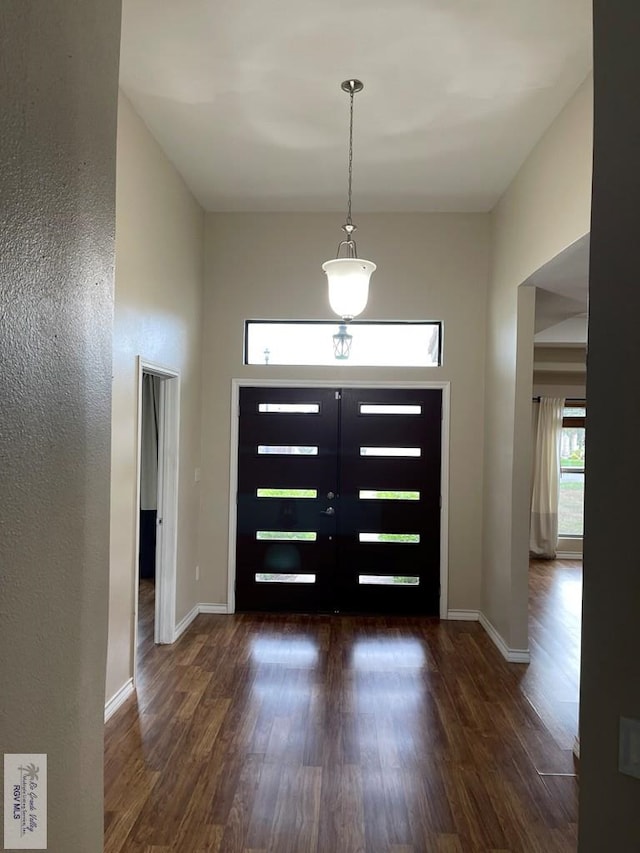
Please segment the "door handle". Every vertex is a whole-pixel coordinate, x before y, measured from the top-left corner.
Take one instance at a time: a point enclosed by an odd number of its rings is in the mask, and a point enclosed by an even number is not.
[[[328,516],[334,516],[335,514],[335,509],[330,506],[325,509],[326,510],[321,510],[320,513],[321,514]]]

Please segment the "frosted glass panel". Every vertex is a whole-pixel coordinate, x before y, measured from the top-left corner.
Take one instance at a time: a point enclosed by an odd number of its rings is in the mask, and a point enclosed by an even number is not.
[[[421,448],[413,447],[378,447],[364,446],[360,448],[360,456],[388,457],[421,457]]]
[[[410,500],[415,501],[420,500],[420,491],[388,490],[359,490],[359,498],[366,500]]]
[[[284,583],[311,584],[316,582],[316,574],[300,574],[268,573],[258,573],[254,576],[256,581],[262,583]]]
[[[258,406],[258,413],[275,414],[286,414],[290,413],[301,414],[318,414],[321,406],[317,403],[260,403]]]
[[[420,535],[411,533],[368,533],[359,533],[359,541],[362,543],[389,543],[412,544],[416,544],[420,542]]]
[[[362,403],[359,408],[361,414],[409,415],[419,415],[423,412],[421,405],[389,404],[366,404]]]
[[[258,498],[288,498],[311,499],[317,498],[317,490],[313,489],[283,488],[259,488],[255,491]]]
[[[364,585],[389,585],[410,586],[414,586],[418,585],[420,580],[419,577],[413,576],[391,576],[369,575],[359,575],[359,584]]]
[[[317,537],[317,533],[312,531],[256,531],[256,539],[261,540],[296,541],[316,541]]]
[[[304,446],[282,445],[258,445],[258,455],[299,455],[318,456],[318,446]]]

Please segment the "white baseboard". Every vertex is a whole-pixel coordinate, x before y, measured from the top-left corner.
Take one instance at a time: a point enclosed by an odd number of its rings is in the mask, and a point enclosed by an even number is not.
[[[183,634],[200,612],[199,605],[195,605],[180,621],[175,627],[174,636],[174,642]]]
[[[453,609],[454,610],[448,610],[447,615],[447,620],[458,621],[479,621],[480,617],[480,614],[478,610]]]
[[[228,614],[228,604],[208,603],[201,603],[194,606],[176,626],[174,634],[174,642],[186,631],[189,626],[200,613],[205,613]],[[105,723],[135,691],[133,685],[133,678],[129,678],[127,682],[105,703]]]
[[[133,678],[129,678],[115,694],[106,702],[105,707],[104,718],[106,723],[130,696],[134,693]]]
[[[530,654],[528,650],[514,649],[509,648],[502,637],[492,624],[484,615],[481,611],[476,610],[452,609],[447,611],[447,619],[453,621],[479,621],[484,629],[506,660],[510,662],[521,663],[530,663]]]
[[[199,609],[199,613],[220,614],[228,614],[228,608],[227,604],[213,603],[202,603],[198,605]]]
[[[176,626],[174,637],[174,642],[182,635],[197,616],[202,613],[209,614],[228,614],[228,604],[212,603],[199,603],[192,608],[186,615]]]
[[[582,552],[557,551],[556,555],[556,559],[582,560],[583,556]]]
[[[493,625],[481,611],[479,615],[479,620],[482,626],[503,656],[508,662],[517,663],[530,663],[530,653],[528,649],[513,649],[509,648],[502,637]]]

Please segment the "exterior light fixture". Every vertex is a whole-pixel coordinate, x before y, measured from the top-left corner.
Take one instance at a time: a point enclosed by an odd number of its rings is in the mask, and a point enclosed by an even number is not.
[[[346,324],[340,324],[338,332],[332,336],[333,338],[334,356],[336,360],[347,360],[350,354],[353,336],[347,332],[347,328]]]
[[[353,236],[356,227],[352,222],[351,208],[352,204],[353,123],[353,104],[354,94],[363,90],[363,83],[355,78],[342,82],[341,89],[350,95],[350,117],[348,171],[348,202],[346,223],[342,227],[347,237],[339,243],[336,258],[325,262],[322,267],[327,276],[331,309],[345,321],[349,321],[362,312],[367,305],[370,275],[376,270],[376,264],[370,261],[358,258],[356,246]],[[344,246],[345,257],[339,257]],[[348,358],[348,355],[335,357]]]

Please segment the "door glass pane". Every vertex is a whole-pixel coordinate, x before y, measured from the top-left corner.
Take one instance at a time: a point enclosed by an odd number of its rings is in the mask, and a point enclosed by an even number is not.
[[[421,457],[421,448],[411,447],[369,447],[365,446],[360,448],[360,456],[392,457]]]
[[[256,493],[257,497],[262,498],[313,498],[317,498],[317,490],[313,489],[281,488],[257,488]]]
[[[259,403],[258,408],[258,413],[274,413],[281,414],[286,413],[309,414],[316,414],[320,412],[320,405],[317,403]]]
[[[415,576],[390,576],[368,575],[359,575],[359,584],[372,585],[390,585],[413,586],[418,585],[420,581],[419,577]]]
[[[359,490],[359,498],[366,500],[420,500],[420,491],[384,490]]]
[[[256,540],[263,540],[296,541],[316,541],[317,537],[317,533],[312,531],[262,531],[260,530],[256,532]]]
[[[315,456],[318,455],[318,446],[273,445],[258,445],[258,455],[311,455]]]
[[[361,414],[380,414],[403,415],[420,415],[422,411],[421,405],[387,404],[366,404],[362,403],[359,408]]]
[[[316,574],[295,574],[273,573],[256,573],[255,578],[256,582],[265,583],[301,583],[308,584],[316,582]]]
[[[363,543],[390,543],[415,544],[420,542],[420,535],[412,533],[361,533],[359,535],[359,541]]]

